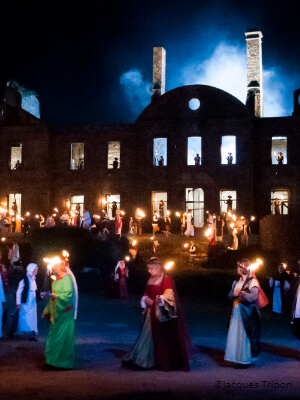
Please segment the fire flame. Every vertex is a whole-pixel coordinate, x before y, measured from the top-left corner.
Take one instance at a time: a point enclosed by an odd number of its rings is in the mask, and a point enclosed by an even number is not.
[[[164,269],[168,270],[172,268],[174,265],[174,261],[170,261],[172,262],[168,262],[164,267]]]

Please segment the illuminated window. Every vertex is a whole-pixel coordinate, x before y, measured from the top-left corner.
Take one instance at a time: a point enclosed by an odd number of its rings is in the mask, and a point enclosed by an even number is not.
[[[16,219],[17,215],[19,217],[21,217],[21,194],[15,193],[8,195],[8,209]]]
[[[70,168],[71,170],[80,169],[84,169],[84,143],[72,143],[71,146],[71,159]]]
[[[118,141],[110,141],[108,144],[108,154],[107,163],[108,161],[107,168],[110,169],[119,169],[120,167],[120,142]]]
[[[153,142],[153,165],[156,166],[166,166],[167,164],[167,139],[165,138],[155,138]]]
[[[232,191],[224,190],[222,191],[220,191],[220,214],[224,214],[228,212],[228,211],[232,211],[234,214],[236,211],[236,191]]]
[[[18,144],[20,145],[12,146],[11,149],[11,156],[10,165],[12,170],[15,170],[21,168],[22,162],[22,144]]]
[[[152,192],[152,208],[153,216],[156,212],[158,216],[160,218],[165,218],[167,215],[167,192]]]
[[[118,194],[108,194],[107,197],[106,201],[107,203],[107,214],[109,219],[115,219],[115,206],[117,206],[117,209],[120,209],[120,195]]]
[[[80,215],[83,216],[84,212],[84,195],[73,195],[72,197],[71,195],[70,203],[71,209],[74,213],[77,209],[79,204]],[[67,207],[67,204],[66,205]]]
[[[221,164],[226,164],[230,165],[232,164],[236,164],[236,137],[234,136],[222,136],[221,155]]]
[[[283,164],[287,164],[287,137],[272,137],[272,165],[276,164],[280,165]]]
[[[275,191],[271,191],[271,213],[276,214],[288,214],[288,192],[284,190],[279,190]]]
[[[193,189],[195,188],[186,188],[186,212],[191,211],[192,211],[192,215],[193,217],[194,223],[193,223],[195,227],[203,227],[204,223],[204,193],[203,189],[199,188]]]
[[[188,150],[187,155],[188,165],[201,165],[202,161],[202,138],[200,137],[189,137],[188,140]]]

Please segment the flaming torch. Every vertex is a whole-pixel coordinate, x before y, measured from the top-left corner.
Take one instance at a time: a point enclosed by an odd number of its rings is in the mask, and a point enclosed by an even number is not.
[[[164,265],[164,269],[167,271],[168,271],[173,268],[174,264],[175,264],[174,261],[172,261],[168,262],[168,263]]]

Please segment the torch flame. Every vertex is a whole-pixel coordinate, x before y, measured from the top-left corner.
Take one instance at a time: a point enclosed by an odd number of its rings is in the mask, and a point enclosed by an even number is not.
[[[205,235],[207,237],[209,237],[210,236],[212,232],[212,228],[210,228],[206,230]]]
[[[141,218],[145,217],[145,215],[142,210],[141,211],[138,207],[137,212],[138,215],[140,219]]]
[[[177,212],[174,214],[178,217],[180,217],[181,214],[178,212]]]
[[[69,258],[69,254],[68,251],[64,250],[62,252],[63,257],[67,260]]]
[[[136,246],[137,242],[137,240],[135,240],[132,242],[132,246]]]
[[[188,243],[185,243],[184,246],[186,249],[188,247]]]
[[[163,267],[167,270],[171,269],[174,265],[174,261],[170,261],[172,262],[169,262]]]

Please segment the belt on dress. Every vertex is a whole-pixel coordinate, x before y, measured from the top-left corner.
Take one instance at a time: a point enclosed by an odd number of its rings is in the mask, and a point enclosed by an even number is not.
[[[69,311],[73,309],[73,305],[71,306],[70,306],[66,308],[65,308],[64,312],[65,312]]]

